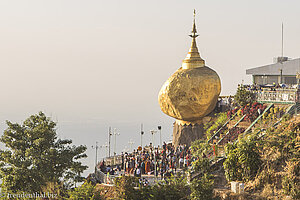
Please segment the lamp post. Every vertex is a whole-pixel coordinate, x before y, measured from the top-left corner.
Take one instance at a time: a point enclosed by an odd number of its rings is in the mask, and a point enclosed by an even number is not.
[[[109,136],[108,134],[109,138],[108,142],[109,150],[109,158],[111,155],[110,151],[111,149],[111,135],[112,137],[111,127],[109,127],[109,134],[108,132]]]
[[[142,138],[144,133],[143,128],[143,124],[141,124],[141,147],[143,148]]]
[[[160,147],[162,147],[162,143],[161,130],[162,127],[160,126],[158,126],[158,128],[160,135]]]
[[[158,132],[155,130],[150,130],[150,132],[152,135],[152,142],[154,154],[154,173],[155,177],[157,177],[156,168],[156,158],[155,151],[154,138],[154,134]]]
[[[120,135],[120,134],[116,132],[116,128],[114,128],[114,133],[113,131],[114,139],[114,166],[116,163],[116,136]]]
[[[96,145],[91,147],[94,149],[95,149],[95,173],[96,175],[97,167],[97,153],[99,146],[98,147],[98,143],[96,140]]]

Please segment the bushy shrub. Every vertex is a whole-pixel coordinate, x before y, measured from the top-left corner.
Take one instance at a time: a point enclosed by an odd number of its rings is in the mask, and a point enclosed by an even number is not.
[[[234,97],[235,101],[241,106],[244,106],[248,104],[252,104],[252,103],[255,99],[255,94],[248,90],[242,85],[240,85],[237,89],[237,91]]]
[[[291,115],[287,113],[288,114],[284,114],[282,118],[282,121],[285,122],[291,119]]]
[[[53,182],[49,182],[44,186],[42,188],[42,193],[51,194],[53,194],[54,198],[53,197],[52,199],[50,194],[49,200],[56,199],[65,199],[69,197],[70,187],[66,186],[63,182],[61,183]]]
[[[166,200],[171,199],[173,200],[188,199],[190,194],[190,189],[187,183],[187,181],[185,177],[184,177],[180,174],[176,175],[178,176],[173,176],[166,181],[163,181],[159,182],[151,187],[151,191],[149,196],[151,200]]]
[[[220,128],[221,128],[223,124],[227,121],[227,116],[225,112],[221,113],[219,113],[215,114],[216,120],[212,120],[212,121],[204,125],[204,129],[206,130],[205,133],[208,139],[212,136],[212,134]]]
[[[209,159],[208,158],[198,157],[200,158],[196,158],[198,159],[194,161],[192,167],[193,165],[193,169],[197,172],[205,172],[203,173],[209,172],[211,171]]]
[[[259,168],[262,161],[261,160],[257,145],[256,145],[258,141],[256,135],[251,135],[246,138],[240,138],[237,144],[227,144],[225,149],[227,158],[224,162],[225,175],[228,181],[247,181],[255,176]]]
[[[202,154],[207,154],[208,151],[211,150],[211,146],[207,143],[207,141],[203,139],[198,139],[200,140],[197,140],[193,142],[192,143],[190,149],[191,147],[191,152],[194,158],[195,157],[201,157],[204,155]]]
[[[123,175],[123,176],[115,178],[115,188],[118,199],[124,199],[133,200],[138,199],[139,195],[139,191],[133,187],[137,187],[139,185],[139,181],[137,177],[131,176],[127,176]]]
[[[210,200],[214,199],[213,196],[214,196],[213,191],[213,183],[214,185],[213,176],[206,173],[204,175],[197,179],[194,179],[191,183],[191,199],[197,200],[201,199]]]
[[[246,121],[253,122],[259,115],[258,111],[260,108],[260,110],[262,114],[265,109],[266,109],[267,105],[264,105],[257,102],[252,103],[254,104],[248,104],[243,107],[241,111],[242,115],[246,115],[244,119]]]
[[[212,152],[212,147],[204,140],[203,139],[199,139],[199,140],[194,141],[191,146],[191,151],[192,155],[195,159],[196,160],[192,162],[193,170],[196,172],[202,172],[207,173],[205,172],[210,172],[210,165],[208,157],[207,157],[210,152],[211,150]]]
[[[100,191],[96,191],[95,188],[95,187],[92,183],[86,182],[85,183],[81,185],[82,186],[76,188],[72,191],[69,192],[70,197],[68,198],[71,200],[85,199],[94,200],[100,200],[105,199],[100,195]]]
[[[283,192],[284,190],[285,194],[292,196],[293,199],[300,199],[300,162],[298,161],[296,162],[287,162],[285,169],[286,174],[283,179],[282,184]]]
[[[188,199],[190,194],[190,189],[186,179],[182,174],[177,174],[176,176],[172,176],[166,180],[159,181],[153,185],[144,186],[139,184],[138,178],[130,176],[124,176],[120,177],[115,180],[116,186],[116,195],[115,199],[119,199],[134,200],[138,199],[149,200],[157,200],[170,199],[175,200],[184,199]]]

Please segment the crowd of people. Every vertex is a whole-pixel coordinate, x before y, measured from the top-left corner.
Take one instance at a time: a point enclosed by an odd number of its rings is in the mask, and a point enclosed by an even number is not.
[[[279,89],[281,90],[284,89],[296,89],[297,87],[297,86],[295,83],[294,85],[290,84],[281,84],[277,83],[276,85],[276,83],[264,85],[260,85],[255,83],[256,84],[248,85],[243,85],[247,90],[252,91],[257,91],[255,92],[266,90],[275,91]]]
[[[171,176],[171,174],[176,173],[178,169],[183,169],[188,167],[192,164],[192,159],[190,149],[185,145],[181,145],[175,148],[171,143],[166,145],[165,141],[162,147],[153,148],[152,144],[144,147],[145,148],[140,147],[132,152],[126,152],[122,153],[122,161],[121,165],[116,165],[114,168],[106,165],[104,159],[99,166],[100,170],[106,174],[115,175],[123,173],[140,177],[143,175],[160,175],[162,178],[166,176]]]
[[[165,141],[162,147],[153,148],[152,143],[150,145],[143,148],[140,147],[132,152],[122,152],[122,163],[119,165],[115,165],[114,167],[109,165],[107,166],[104,160],[99,163],[98,167],[100,171],[108,175],[117,175],[125,173],[129,175],[133,175],[137,177],[142,177],[142,175],[150,175],[161,176],[161,180],[174,174],[179,170],[185,169],[192,165],[192,158],[190,149],[185,145],[180,145],[175,148],[171,143],[166,145]],[[143,178],[143,184],[149,184]]]
[[[146,174],[151,175],[149,174],[160,175],[162,177],[171,173],[176,173],[177,169],[182,169],[187,167],[191,165],[191,154],[190,149],[185,145],[181,145],[176,148],[171,144],[167,145],[164,141],[162,148],[153,148],[151,142],[149,146],[139,150],[135,150],[131,153],[122,153],[122,163],[121,168],[128,174],[132,174],[138,177],[141,177],[141,175]]]

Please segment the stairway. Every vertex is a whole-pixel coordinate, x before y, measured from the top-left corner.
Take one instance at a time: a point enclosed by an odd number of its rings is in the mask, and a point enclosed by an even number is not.
[[[252,127],[256,124],[258,120],[260,120],[265,113],[268,112],[269,109],[274,106],[274,103],[270,103],[272,104],[269,104],[267,108],[263,111],[264,112],[260,114],[252,123],[244,132],[243,135],[245,136],[249,130],[251,130]]]
[[[234,119],[238,112],[238,110],[233,116],[222,125],[222,127],[217,130],[211,137],[207,142],[210,143],[213,139],[214,138],[216,137],[214,136],[218,136],[218,135],[222,129],[226,127],[229,122],[233,119]],[[241,110],[240,108],[239,110]]]
[[[235,128],[246,116],[247,115],[243,115],[239,120],[232,128]],[[220,139],[216,144],[217,146],[229,133],[229,129],[226,134],[221,138]]]

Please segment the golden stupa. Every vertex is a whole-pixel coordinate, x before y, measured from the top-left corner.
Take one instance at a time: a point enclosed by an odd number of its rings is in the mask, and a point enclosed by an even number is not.
[[[213,70],[205,65],[205,61],[200,56],[196,42],[197,33],[195,21],[195,10],[194,12],[194,20],[192,34],[188,36],[192,37],[192,42],[191,47],[186,57],[183,61],[181,67],[165,82],[160,91],[158,100],[161,109],[164,113],[185,123],[196,123],[204,117],[214,110],[221,90],[221,83],[218,74]]]

